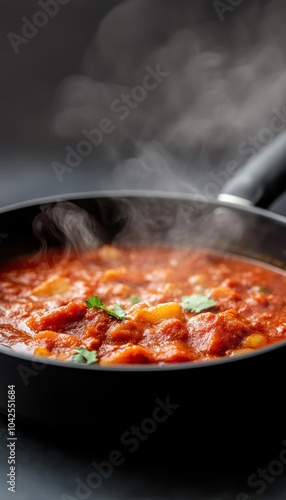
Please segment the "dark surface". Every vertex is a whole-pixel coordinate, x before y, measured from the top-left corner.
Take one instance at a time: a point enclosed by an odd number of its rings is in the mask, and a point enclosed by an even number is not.
[[[88,401],[83,402],[83,425],[79,428],[69,429],[63,424],[69,416],[61,410],[58,416],[59,428],[51,432],[18,423],[16,427],[17,442],[16,447],[16,475],[17,491],[13,498],[21,500],[40,498],[44,500],[85,498],[75,493],[78,479],[86,483],[94,470],[92,462],[99,464],[108,461],[111,453],[117,450],[121,453],[121,464],[115,467],[109,477],[105,477],[99,487],[94,487],[86,498],[100,499],[140,499],[217,500],[240,499],[239,492],[249,492],[249,498],[283,499],[286,491],[286,480],[280,455],[285,464],[285,441],[283,398],[279,398],[279,405],[274,403],[271,429],[267,426],[268,416],[271,411],[263,397],[263,392],[271,388],[261,387],[258,395],[251,386],[250,393],[256,405],[254,412],[250,394],[244,406],[242,401],[232,404],[237,410],[232,423],[231,416],[226,411],[218,428],[216,424],[220,408],[211,405],[204,429],[199,423],[192,429],[193,417],[187,421],[181,409],[175,409],[165,422],[158,424],[157,430],[149,435],[145,441],[138,440],[139,446],[133,451],[131,444],[122,443],[123,433],[131,430],[131,425],[140,426],[144,420],[153,414],[149,408],[136,420],[123,426],[121,431],[114,431],[118,416],[114,413],[109,416],[103,430],[97,426],[84,425],[84,412]],[[265,492],[257,496],[258,484],[248,485],[248,479],[253,473],[257,479],[259,469],[269,469],[269,483],[264,480]],[[2,478],[7,473],[6,419],[0,416],[2,445],[1,470]],[[3,482],[1,486],[1,500],[11,498]],[[243,437],[236,425],[240,418],[244,425]],[[221,384],[221,397],[227,397],[227,387]],[[277,428],[272,425],[277,410]],[[223,418],[227,419],[223,435]],[[201,409],[194,405],[193,414]],[[171,403],[176,404],[177,400],[171,397]],[[122,408],[118,408],[117,412],[122,414]],[[80,394],[80,386],[75,391]],[[263,415],[259,419],[259,409]]]
[[[89,498],[109,500],[134,499],[155,500],[159,499],[198,500],[229,500],[239,498],[239,493],[247,491],[251,494],[250,499],[261,498],[269,500],[285,498],[286,484],[284,472],[275,478],[272,483],[267,485],[262,495],[255,495],[255,488],[251,488],[246,484],[249,476],[256,473],[260,467],[267,468],[272,461],[279,459],[279,455],[286,446],[281,443],[285,435],[280,438],[276,436],[266,450],[262,439],[258,448],[254,449],[250,446],[238,453],[235,444],[235,438],[230,438],[233,446],[224,451],[220,446],[214,447],[205,439],[199,453],[195,453],[190,439],[172,445],[172,437],[168,438],[168,422],[163,425],[164,439],[160,439],[160,429],[139,446],[138,450],[132,452],[120,443],[120,436],[111,443],[106,435],[105,447],[100,448],[97,429],[82,428],[80,432],[59,432],[51,436],[46,432],[30,431],[20,426],[17,427],[17,493],[13,496],[18,500],[29,500],[34,497],[48,500],[76,498],[77,477],[85,482],[94,469],[91,464],[95,460],[98,464],[107,460],[112,450],[120,450],[125,460],[123,464],[115,468],[112,474],[103,480],[100,488],[94,488],[93,493]],[[1,499],[5,500],[11,497],[4,485],[1,490]],[[1,427],[6,427],[6,421],[1,417]],[[6,472],[4,456],[1,471]]]
[[[33,498],[40,498],[44,500],[87,498],[108,500],[133,499],[156,500],[167,499],[190,500],[221,500],[257,498],[283,500],[286,491],[285,462],[285,437],[286,429],[267,428],[266,402],[261,399],[262,388],[258,401],[255,395],[255,390],[250,382],[250,390],[257,405],[255,413],[250,406],[239,403],[234,422],[239,421],[238,414],[247,428],[242,441],[237,427],[231,425],[231,416],[225,415],[228,420],[225,436],[213,425],[216,420],[215,416],[220,409],[212,406],[209,411],[208,422],[203,433],[200,427],[192,429],[191,421],[186,422],[179,410],[175,410],[165,423],[158,424],[157,430],[153,433],[133,451],[130,445],[122,444],[121,437],[125,431],[129,431],[131,427],[129,422],[116,436],[111,437],[108,429],[112,430],[117,418],[116,414],[109,415],[104,432],[96,426],[83,425],[73,430],[65,429],[64,422],[69,416],[63,411],[58,413],[59,429],[50,433],[47,429],[31,428],[18,423],[16,427],[17,442],[16,447],[16,492],[12,498],[19,500],[29,500]],[[101,486],[92,488],[89,493],[76,496],[75,492],[78,479],[86,483],[94,470],[92,462],[100,464],[109,460],[110,455],[115,449],[121,452],[121,464],[115,467],[109,477],[103,478]],[[12,493],[8,493],[5,484],[5,475],[7,471],[7,460],[6,435],[7,421],[0,415],[1,429],[1,500],[11,499]],[[268,469],[271,473],[263,483],[265,490],[263,494],[257,495],[258,485],[252,486],[248,484],[248,478],[254,473],[256,480],[260,469]],[[150,417],[152,413],[148,410],[132,424],[140,425],[146,417]],[[249,492],[249,497],[239,496],[240,492]],[[284,408],[282,396],[280,402],[280,409]],[[281,411],[278,418],[285,420]],[[76,387],[76,393],[80,394],[80,387]],[[260,407],[262,415],[260,420],[258,415]],[[227,392],[227,388],[222,386],[221,390]],[[82,406],[85,412],[86,401]],[[193,407],[194,412],[200,409]],[[177,400],[171,399],[176,405]]]

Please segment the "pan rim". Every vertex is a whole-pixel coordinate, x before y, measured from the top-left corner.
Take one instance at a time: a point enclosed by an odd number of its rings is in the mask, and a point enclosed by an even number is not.
[[[147,190],[127,190],[98,190],[74,192],[65,193],[43,197],[30,199],[0,207],[0,215],[6,213],[21,209],[30,208],[49,203],[55,203],[65,201],[72,201],[105,198],[143,198],[150,199],[155,198],[168,200],[189,201],[200,201],[207,204],[219,207],[231,208],[240,211],[248,213],[252,213],[266,218],[272,220],[286,224],[286,216],[282,215],[260,207],[239,205],[232,203],[220,201],[216,198],[207,197],[202,194],[194,194],[177,191]]]
[[[231,364],[249,360],[254,357],[266,355],[270,352],[280,349],[286,348],[286,340],[263,347],[246,354],[238,354],[210,360],[184,362],[160,365],[156,364],[148,364],[144,365],[134,364],[101,365],[97,364],[93,365],[76,364],[69,361],[59,361],[55,359],[46,358],[43,362],[43,358],[38,356],[31,356],[31,355],[15,351],[11,353],[11,348],[0,345],[0,354],[16,360],[28,362],[32,364],[43,365],[45,369],[48,366],[52,366],[63,369],[80,370],[95,372],[152,372],[192,370],[204,369],[231,363]]]

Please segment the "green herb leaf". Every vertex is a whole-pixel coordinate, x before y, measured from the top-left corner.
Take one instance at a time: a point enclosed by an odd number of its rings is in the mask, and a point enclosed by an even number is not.
[[[120,319],[124,319],[126,315],[126,312],[120,304],[116,304],[114,307],[113,311],[119,318]]]
[[[267,294],[270,293],[270,289],[268,287],[262,286],[256,286],[255,289],[255,291],[265,293]]]
[[[88,308],[92,308],[95,307],[103,310],[109,314],[110,315],[116,318],[121,320],[125,318],[126,314],[126,313],[122,307],[122,306],[118,304],[116,305],[115,306],[113,310],[110,309],[105,306],[104,305],[100,297],[96,296],[93,296],[86,300],[86,304]]]
[[[205,296],[197,294],[192,295],[188,296],[184,296],[180,299],[182,299],[182,306],[189,311],[198,313],[202,311],[210,308],[217,305],[217,302]]]
[[[96,307],[101,308],[103,305],[103,303],[99,296],[93,296],[86,300],[86,304],[88,308]]]
[[[74,351],[78,351],[77,354],[73,355],[72,360],[72,361],[76,363],[87,364],[92,364],[98,362],[97,353],[96,351],[90,351],[82,347],[76,347]]]
[[[136,304],[140,302],[141,300],[140,296],[139,296],[135,294],[133,295],[131,295],[129,301],[130,299],[130,301],[132,304]]]

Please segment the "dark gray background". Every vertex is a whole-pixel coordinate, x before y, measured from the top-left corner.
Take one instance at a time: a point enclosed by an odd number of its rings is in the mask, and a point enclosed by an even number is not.
[[[21,33],[22,15],[30,19],[39,9],[37,1],[1,0],[0,12],[1,41],[0,116],[0,206],[48,195],[86,190],[137,188],[193,191],[196,187],[202,192],[211,172],[223,171],[228,160],[236,159],[241,166],[246,159],[238,154],[237,146],[251,134],[256,134],[269,123],[273,107],[281,108],[286,101],[285,58],[285,20],[286,6],[283,1],[245,0],[221,22],[211,1],[157,0],[121,2],[113,0],[72,0],[32,39],[15,54],[7,38],[9,32]],[[207,450],[203,461],[173,456],[167,442],[162,465],[148,460],[156,448],[156,440],[146,445],[109,479],[93,498],[108,500],[128,499],[231,500],[247,489],[247,477],[261,466],[265,466],[279,455],[285,435],[260,457],[249,460],[254,450],[246,450],[243,457],[220,456],[220,450]],[[4,478],[7,466],[6,431],[6,417],[0,416],[1,452],[0,498],[22,500],[58,500],[63,493],[73,494],[75,477],[85,477],[90,471],[90,461],[104,459],[96,447],[96,439],[84,450],[80,449],[78,436],[52,436],[17,426],[17,493],[8,495]],[[81,137],[81,128],[96,126],[99,119],[108,115],[112,99],[141,82],[145,66],[159,63],[170,73],[170,78],[125,121],[114,135],[60,182],[51,167],[52,161],[64,161],[66,145],[76,146]],[[259,496],[253,494],[252,499],[276,500],[285,498],[286,477],[284,473]],[[73,75],[76,89],[71,89],[65,80]],[[91,93],[84,88],[85,77],[89,82]],[[124,5],[107,17],[113,7]],[[275,209],[282,211],[282,201]]]
[[[1,41],[0,116],[0,206],[45,195],[84,190],[138,188],[192,191],[195,186],[202,191],[209,180],[209,172],[224,170],[228,160],[237,159],[239,167],[249,158],[238,153],[239,143],[268,126],[274,107],[281,110],[286,101],[285,38],[284,22],[286,9],[283,0],[244,0],[231,12],[225,11],[222,23],[211,0],[192,1],[182,0],[131,0],[127,1],[105,0],[73,0],[59,7],[59,11],[28,43],[20,45],[16,55],[6,35],[12,32],[21,35],[24,17],[31,21],[40,8],[37,1],[30,0],[25,2],[2,0],[0,10]],[[65,173],[61,183],[52,168],[53,161],[65,162],[66,146],[76,147],[82,137],[81,130],[96,128],[101,118],[109,117],[116,122],[116,131],[104,139],[103,144],[93,150],[72,173]],[[159,64],[171,75],[122,122],[109,111],[113,100],[142,82],[146,66]]]

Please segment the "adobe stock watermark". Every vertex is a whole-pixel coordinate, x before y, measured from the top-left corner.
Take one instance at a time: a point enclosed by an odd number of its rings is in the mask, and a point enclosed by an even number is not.
[[[32,361],[31,365],[28,366],[24,364],[20,364],[17,366],[17,370],[21,378],[23,383],[26,387],[29,385],[31,376],[32,377],[37,377],[47,366],[47,364],[40,362]]]
[[[248,487],[252,488],[251,496],[247,493],[241,492],[236,496],[236,500],[249,500],[253,499],[253,494],[260,495],[264,493],[269,485],[271,484],[280,476],[285,472],[286,460],[286,440],[282,441],[283,448],[280,453],[278,457],[270,462],[265,468],[259,468],[253,473],[248,477],[247,482]]]
[[[218,0],[214,0],[213,2],[213,6],[221,22],[224,22],[226,13],[231,13],[245,0],[230,0],[224,1]]]
[[[93,461],[91,464],[92,470],[84,480],[78,477],[75,480],[76,485],[73,495],[65,493],[61,496],[61,500],[86,500],[90,499],[94,491],[100,488],[104,480],[108,479],[112,474],[115,468],[119,467],[125,463],[127,454],[135,452],[139,448],[141,443],[147,441],[151,435],[155,433],[159,425],[165,422],[178,409],[180,405],[170,401],[169,395],[163,402],[159,397],[155,401],[156,405],[150,417],[143,419],[139,425],[131,427],[121,435],[120,442],[124,448],[123,450],[115,449],[108,454],[108,459],[99,463]]]
[[[39,30],[47,25],[50,19],[55,17],[58,13],[61,5],[67,5],[72,0],[39,0],[38,5],[42,10],[36,11],[30,20],[24,16],[21,19],[22,23],[21,34],[10,32],[6,35],[16,55],[20,52],[20,45],[27,45],[31,39],[32,39],[38,34]]]
[[[110,118],[104,117],[100,121],[97,127],[91,130],[83,129],[81,132],[84,138],[78,142],[74,149],[68,144],[65,149],[66,151],[65,163],[53,161],[51,166],[59,181],[62,182],[65,174],[70,173],[82,163],[83,159],[89,156],[95,148],[99,147],[103,142],[105,136],[113,133],[117,127],[116,122]],[[160,68],[160,64],[157,64],[155,68],[148,66],[145,67],[146,73],[141,84],[136,86],[131,89],[130,93],[122,93],[119,98],[113,100],[110,105],[110,111],[121,121],[126,120],[132,111],[136,109],[147,97],[149,93],[157,89],[171,74],[165,71]]]
[[[242,156],[248,156],[247,161],[261,150],[279,134],[286,129],[286,104],[281,111],[275,107],[272,110],[272,114],[267,127],[260,129],[257,135],[250,135],[237,146],[237,152]],[[209,176],[211,180],[205,184],[203,191],[203,195],[207,197],[217,197],[224,184],[232,177],[241,165],[239,161],[235,160],[231,160],[227,164],[224,169],[218,172],[210,172]]]
[[[192,203],[185,206],[180,207],[180,213],[185,223],[188,223],[189,227],[196,224],[196,218],[207,205],[210,198],[216,198],[225,184],[236,172],[241,167],[241,163],[237,160],[230,160],[223,169],[217,172],[211,171],[208,173],[209,181],[207,181],[201,191],[190,185],[190,190],[193,197]],[[272,110],[272,115],[269,121],[268,127],[261,128],[256,135],[249,135],[245,140],[240,142],[237,147],[237,152],[242,156],[247,156],[247,161],[265,147],[276,136],[286,129],[286,105],[284,105],[281,111],[275,107]]]

